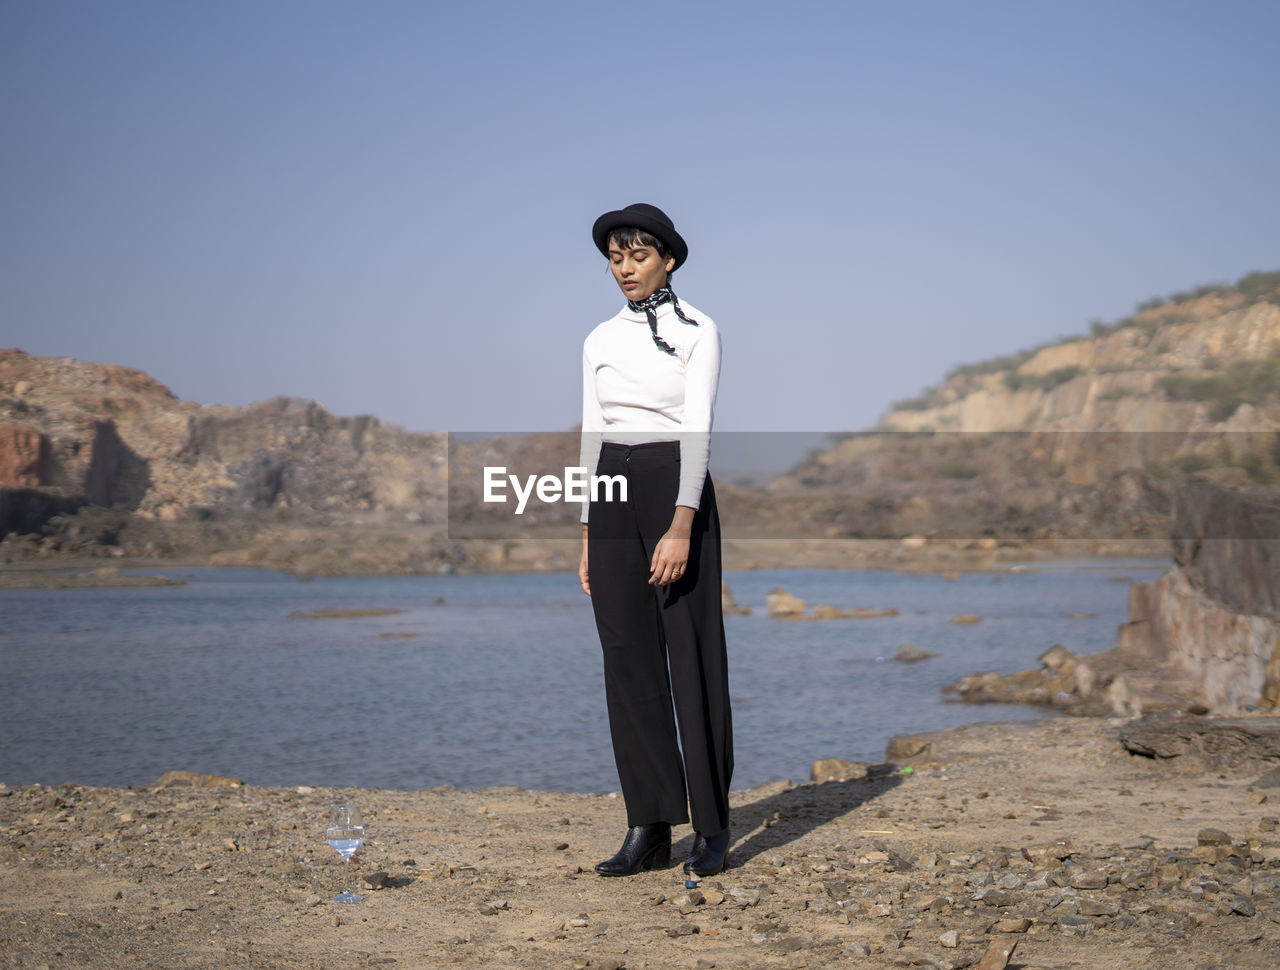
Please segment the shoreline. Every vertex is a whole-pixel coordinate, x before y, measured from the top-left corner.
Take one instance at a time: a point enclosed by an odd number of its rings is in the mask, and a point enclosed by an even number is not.
[[[13,967],[57,959],[58,966],[216,967],[230,965],[327,967],[340,963],[585,968],[824,967],[847,960],[866,966],[973,966],[993,944],[1016,942],[1016,966],[1138,968],[1154,965],[1264,967],[1280,962],[1280,789],[1257,788],[1257,766],[1229,771],[1132,756],[1118,744],[1119,720],[1051,718],[1027,722],[986,722],[897,740],[900,759],[865,779],[812,784],[774,782],[734,793],[730,869],[686,893],[679,867],[622,879],[600,879],[590,868],[614,851],[626,825],[620,797],[493,788],[474,791],[240,787],[88,788],[65,786],[0,787],[0,889],[12,917],[0,924],[0,952]],[[326,806],[337,797],[359,798],[369,837],[345,879],[338,856],[322,842]],[[366,898],[351,907],[328,902],[346,881]],[[693,837],[687,825],[676,827],[673,859],[683,858]]]
[[[785,557],[767,549],[764,555],[739,541],[726,543],[725,572],[752,572],[773,569],[817,569],[839,571],[883,571],[926,574],[960,574],[1002,572],[1058,562],[1097,561],[1099,570],[1116,561],[1172,562],[1168,541],[1136,540],[1106,553],[1093,548],[1073,551],[1069,544],[1091,540],[1056,540],[1045,549],[1032,542],[1006,549],[998,556],[989,551],[938,548],[908,549],[878,540],[813,540]],[[182,584],[181,578],[129,576],[122,571],[146,570],[175,572],[192,569],[260,569],[304,579],[350,577],[470,575],[508,575],[576,572],[576,564],[517,562],[508,564],[509,568],[463,568],[444,573],[433,571],[401,572],[362,571],[314,573],[294,568],[288,563],[261,561],[229,562],[226,556],[173,558],[54,556],[0,563],[0,589],[99,588]],[[850,543],[875,542],[877,546],[858,555],[849,553]],[[536,543],[564,543],[560,540],[529,540]],[[752,544],[777,542],[773,540],[749,540]],[[100,581],[87,574],[100,573]]]

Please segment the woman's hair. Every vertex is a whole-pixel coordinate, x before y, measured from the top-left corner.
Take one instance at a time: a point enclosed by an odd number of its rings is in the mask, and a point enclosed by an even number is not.
[[[660,259],[664,261],[673,255],[663,242],[649,233],[635,227],[618,227],[610,231],[609,242],[616,244],[621,248],[628,248],[638,246],[646,246],[654,248],[657,252]],[[668,272],[668,279],[674,274],[673,270]]]

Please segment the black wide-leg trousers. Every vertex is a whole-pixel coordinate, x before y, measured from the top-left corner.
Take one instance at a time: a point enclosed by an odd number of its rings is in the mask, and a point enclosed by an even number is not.
[[[592,603],[602,648],[610,729],[629,825],[687,822],[686,797],[695,830],[710,838],[729,826],[728,794],[733,765],[731,718],[721,594],[720,530],[713,486],[708,475],[693,522],[689,561],[683,576],[666,587],[649,586],[650,564],[656,544],[671,526],[680,468],[678,442],[655,442],[629,446],[606,442],[602,447],[596,475],[625,477],[628,497],[620,502],[616,488],[610,502],[603,490],[591,498],[588,527],[588,570]]]

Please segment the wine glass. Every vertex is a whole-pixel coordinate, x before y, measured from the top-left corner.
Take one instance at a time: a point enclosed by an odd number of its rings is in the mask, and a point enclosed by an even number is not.
[[[344,863],[344,882],[349,876],[349,861],[364,840],[364,829],[358,804],[354,802],[346,802],[333,805],[330,810],[328,827],[326,835],[328,843],[342,856]],[[353,903],[362,901],[363,897],[352,892],[347,888],[332,900],[338,903]]]

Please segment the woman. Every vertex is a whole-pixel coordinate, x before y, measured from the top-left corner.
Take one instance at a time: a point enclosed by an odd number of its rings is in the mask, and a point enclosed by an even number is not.
[[[706,469],[720,360],[719,334],[713,320],[676,298],[669,285],[670,275],[687,259],[687,244],[661,209],[642,203],[601,215],[592,234],[628,304],[592,331],[584,342],[582,465],[600,476],[621,476],[626,482],[625,498],[600,488],[583,507],[580,582],[591,599],[602,646],[611,737],[628,816],[628,831],[618,853],[595,867],[602,876],[621,876],[670,865],[671,825],[688,821],[690,808],[696,837],[684,870],[705,877],[724,869],[729,841],[728,795],[733,759],[725,641],[721,610],[720,537],[714,490]]]

